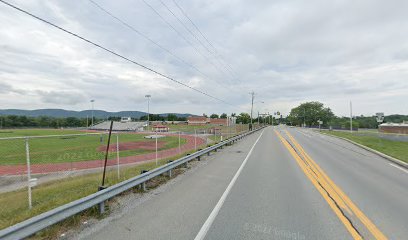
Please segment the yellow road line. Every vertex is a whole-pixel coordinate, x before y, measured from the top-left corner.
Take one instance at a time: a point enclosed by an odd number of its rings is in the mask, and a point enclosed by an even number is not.
[[[306,152],[303,148],[294,138],[289,132],[285,130],[286,133],[295,146],[300,152],[304,159],[310,163],[315,169],[317,171],[321,174],[323,179],[330,185],[339,196],[347,205],[352,211],[355,215],[365,226],[376,239],[383,240],[387,239],[385,235],[381,232],[369,218],[360,210],[342,190],[331,180],[319,166]]]
[[[316,188],[329,205],[334,212],[347,229],[354,239],[363,239],[360,235],[352,225],[348,219],[343,215],[341,211],[337,206],[333,199],[331,199],[325,190],[319,183],[312,175],[312,172],[303,161],[300,157],[290,145],[286,141],[281,135],[280,133],[275,130],[275,132],[278,136],[283,144],[288,150],[295,159],[302,170]]]

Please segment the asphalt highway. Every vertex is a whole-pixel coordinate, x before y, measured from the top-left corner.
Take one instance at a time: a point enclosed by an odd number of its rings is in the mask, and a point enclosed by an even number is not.
[[[378,156],[344,141],[305,129],[282,127],[268,127],[263,130],[246,138],[203,159],[198,167],[176,178],[175,182],[167,184],[165,188],[142,203],[128,206],[121,216],[90,227],[75,235],[74,238],[89,239],[271,239],[408,239],[408,170],[399,167]]]

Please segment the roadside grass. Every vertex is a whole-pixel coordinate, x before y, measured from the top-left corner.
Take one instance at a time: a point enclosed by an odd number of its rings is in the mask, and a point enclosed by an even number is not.
[[[29,140],[30,154],[31,164],[72,162],[103,159],[104,152],[97,149],[106,146],[107,140],[107,134],[98,134],[96,135],[74,136],[64,137],[34,138]],[[0,165],[10,165],[25,164],[26,160],[25,143],[25,139],[15,139],[11,140],[0,140]],[[136,142],[155,142],[155,139],[144,139],[145,134],[125,134],[119,134],[119,143]],[[165,141],[165,145],[157,150],[163,150],[178,147],[178,137],[174,136],[167,136],[158,140]],[[129,150],[123,150],[119,152],[122,157],[131,156],[154,152],[154,150],[138,149],[133,149]],[[116,144],[116,134],[113,134],[111,141],[112,146]],[[108,157],[111,159],[116,157],[116,152],[111,152]],[[27,134],[40,133],[36,130],[32,130]],[[187,139],[181,138],[181,144],[185,144]],[[46,133],[52,133],[47,130]]]
[[[336,131],[329,131],[325,130],[321,131],[327,134],[341,137],[346,138],[353,141],[388,155],[401,160],[408,163],[408,142],[394,141],[386,139],[381,138],[377,135],[373,134],[367,135],[361,135],[357,133],[344,132]]]
[[[51,181],[37,186],[32,189],[32,194],[33,206],[31,210],[28,209],[28,197],[27,189],[22,189],[15,191],[0,194],[0,206],[4,206],[0,208],[0,230],[32,217],[55,208],[62,205],[81,198],[96,192],[102,180],[102,169],[100,173],[93,173],[80,176],[67,177],[63,179]],[[116,169],[110,169],[107,173],[105,182],[107,187],[125,180],[136,176],[140,174],[141,170],[150,170],[165,164],[170,160],[174,160],[194,151],[190,151],[176,156],[160,160],[157,167],[154,161],[128,167],[122,167],[119,180],[117,174]],[[87,216],[98,216],[96,209],[91,209],[82,215]],[[67,220],[71,224],[78,223],[75,216]],[[57,232],[61,231],[58,226],[50,232]],[[62,225],[68,224],[63,221]],[[44,239],[43,235],[40,239]]]

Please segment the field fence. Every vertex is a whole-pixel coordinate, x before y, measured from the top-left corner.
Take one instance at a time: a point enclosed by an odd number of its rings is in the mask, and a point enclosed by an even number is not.
[[[57,184],[63,184],[71,181],[82,179],[96,190],[101,181],[105,155],[107,149],[108,133],[89,133],[83,134],[25,137],[0,138],[0,203],[2,194],[13,192],[26,192],[22,195],[27,200],[25,206],[29,209],[36,206],[36,198],[39,193],[38,189]],[[155,134],[147,138],[144,134],[128,133],[112,133],[110,145],[108,150],[106,184],[113,184],[140,174],[140,169],[131,168],[147,162],[152,162],[151,168],[164,162],[156,162],[171,157],[176,157],[188,151],[194,150],[195,146],[200,147],[205,146],[205,140],[201,139],[194,140],[194,136],[183,134],[158,133],[157,140]],[[54,200],[50,197],[49,201]]]
[[[0,229],[8,226],[47,210],[96,192],[102,181],[102,175],[108,140],[108,133],[92,133],[61,135],[0,138],[0,205],[9,207],[0,209]],[[112,133],[108,152],[105,185],[109,186],[140,174],[142,170],[149,170],[166,163],[170,159],[175,159],[193,151],[200,149],[248,130],[248,125],[237,125],[211,132],[207,129],[197,127],[192,130],[164,133],[138,133],[118,132]]]
[[[234,124],[236,125],[226,126],[214,126],[208,127],[198,126],[191,128],[187,130],[181,131],[183,134],[187,134],[193,136],[197,138],[201,138],[206,140],[206,145],[211,145],[230,138],[242,133],[246,132],[250,129],[248,124]]]
[[[65,135],[43,136],[4,138],[0,138],[0,193],[19,189],[23,187],[34,186],[40,183],[54,179],[60,179],[72,175],[76,175],[78,171],[95,168],[99,167],[104,156],[103,148],[107,142],[107,133],[98,133],[96,134],[75,134]]]

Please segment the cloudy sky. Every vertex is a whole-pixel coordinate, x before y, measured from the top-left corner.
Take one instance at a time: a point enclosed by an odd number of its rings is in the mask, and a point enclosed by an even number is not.
[[[123,21],[123,23],[104,12],[90,1],[52,0],[8,0],[13,4],[97,43],[126,57],[158,71],[194,88],[207,93],[228,103],[224,103],[205,96],[112,55],[0,3],[0,109],[19,108],[23,109],[58,108],[81,110],[90,108],[90,99],[95,99],[95,108],[111,111],[128,110],[146,111],[145,94],[152,94],[151,108],[153,112],[226,113],[250,111],[250,92],[255,91],[255,111],[280,111],[286,114],[293,107],[302,102],[315,100],[323,102],[339,115],[347,115],[349,111],[349,101],[353,102],[354,115],[369,115],[379,112],[408,114],[408,1],[361,0],[357,1],[297,0],[204,0],[93,0],[99,5]],[[186,18],[181,9],[195,24],[201,32]]]

